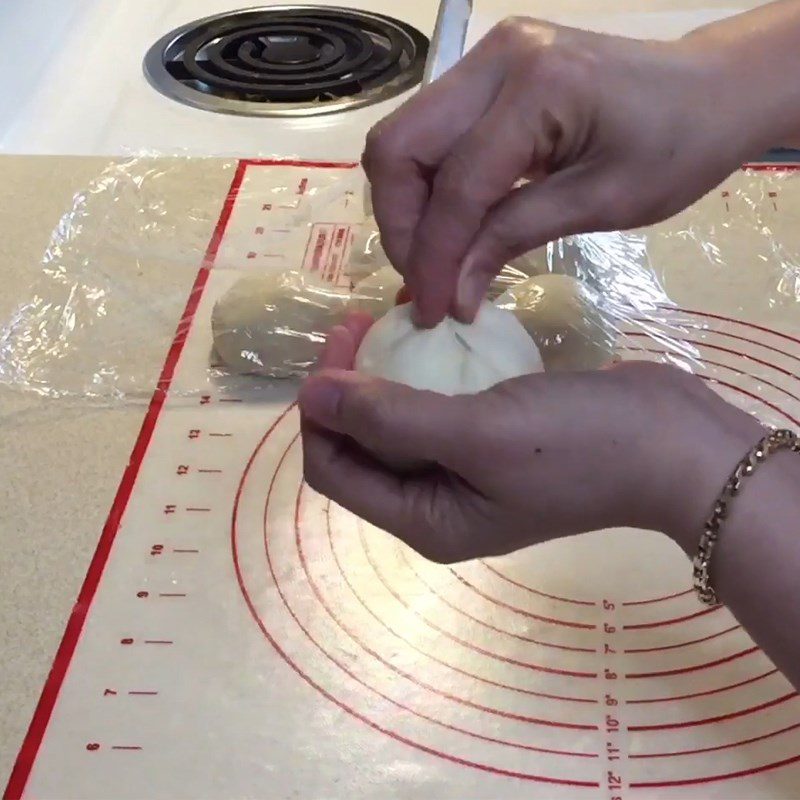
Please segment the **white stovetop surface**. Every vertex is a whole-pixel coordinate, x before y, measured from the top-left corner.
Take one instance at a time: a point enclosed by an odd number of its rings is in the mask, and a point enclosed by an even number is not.
[[[203,16],[254,5],[246,0],[37,0],[4,0],[0,5],[0,74],[11,75],[0,94],[0,153],[117,155],[143,151],[190,155],[291,156],[357,159],[366,131],[401,99],[368,108],[303,120],[286,120],[233,117],[185,107],[158,94],[143,78],[141,60],[152,43],[170,30]],[[497,21],[514,13],[535,16],[575,26],[642,37],[666,38],[678,35],[699,24],[759,4],[750,0],[563,0],[557,4],[541,0],[476,0],[468,42],[473,43]],[[436,15],[438,0],[339,0],[322,0],[316,5],[348,5],[402,18],[430,35]]]

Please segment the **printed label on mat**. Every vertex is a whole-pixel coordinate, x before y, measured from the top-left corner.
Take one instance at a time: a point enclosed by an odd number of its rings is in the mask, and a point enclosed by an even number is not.
[[[351,225],[328,223],[315,223],[312,227],[303,265],[304,269],[325,281],[337,286],[348,287],[350,282],[346,271],[346,267],[351,241]]]
[[[451,566],[431,564],[304,486],[293,385],[279,382],[266,400],[245,381],[222,392],[208,372],[210,309],[231,280],[222,269],[201,270],[181,330],[161,374],[168,393],[155,396],[6,794],[8,798],[152,799],[257,797],[383,800],[388,797],[509,799],[789,798],[800,784],[800,702],[788,684],[724,609],[702,608],[691,595],[686,559],[661,535],[622,530],[553,542],[503,558]],[[345,202],[337,215],[328,189],[351,178],[352,166],[242,162],[206,258],[207,266],[237,266],[248,252],[339,278],[348,225],[358,222]],[[674,324],[730,399],[755,398],[768,422],[800,418],[800,340],[716,308],[711,312],[675,310]],[[271,189],[294,188],[312,225],[271,240],[269,252],[255,245]],[[741,174],[727,188],[769,199],[764,186]],[[800,204],[800,183],[783,181],[781,202]],[[273,227],[282,231],[297,208],[284,208]],[[712,216],[724,207],[718,195],[703,202]],[[203,379],[208,388],[187,398],[183,390]],[[645,339],[635,353],[658,356]]]
[[[346,260],[352,225],[361,222],[363,210],[356,198],[363,194],[353,191],[354,178],[360,173],[353,169],[334,165],[315,174],[314,181],[304,174],[305,166],[294,164],[281,167],[282,178],[254,163],[247,171],[232,206],[230,221],[214,261],[215,268],[262,272],[303,269],[313,272],[326,281],[345,284],[342,267]],[[275,181],[286,181],[279,186]]]

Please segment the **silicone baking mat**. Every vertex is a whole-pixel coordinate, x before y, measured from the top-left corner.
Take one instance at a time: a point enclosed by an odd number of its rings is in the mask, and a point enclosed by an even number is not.
[[[325,269],[336,281],[346,263],[349,227],[364,213],[349,191],[332,200],[320,188],[352,176],[353,165],[241,162],[144,424],[6,794],[7,798],[388,798],[786,798],[800,796],[800,707],[796,693],[724,609],[700,607],[689,588],[689,564],[670,542],[654,533],[624,530],[582,536],[495,559],[452,566],[433,565],[302,485],[294,382],[279,382],[256,391],[247,382],[218,384],[208,368],[212,303],[238,274],[225,267]],[[670,278],[684,295],[672,321],[719,389],[736,402],[754,403],[767,421],[796,423],[800,415],[800,341],[747,312],[747,289],[739,285],[734,298],[696,286],[678,272]],[[718,220],[720,242],[731,241],[731,259],[749,257],[725,222],[734,200],[762,204],[780,228],[780,208],[800,208],[800,180],[766,171],[740,173],[692,210],[693,218]],[[660,357],[655,342],[643,336],[631,354]],[[293,227],[300,206],[315,224]],[[208,389],[189,396],[182,389],[205,381]],[[792,236],[788,219],[780,236]]]

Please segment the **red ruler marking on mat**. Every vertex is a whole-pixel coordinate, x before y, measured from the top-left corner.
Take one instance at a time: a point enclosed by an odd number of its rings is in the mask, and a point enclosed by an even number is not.
[[[622,661],[624,652],[620,640],[621,626],[619,620],[621,601],[605,597],[601,602],[602,614],[599,630],[601,637],[600,642],[601,668],[598,680],[600,684],[600,732],[602,739],[601,755],[605,762],[600,784],[606,800],[624,800],[628,782],[628,750],[626,726],[623,717],[625,710],[619,689],[620,682],[623,677]]]

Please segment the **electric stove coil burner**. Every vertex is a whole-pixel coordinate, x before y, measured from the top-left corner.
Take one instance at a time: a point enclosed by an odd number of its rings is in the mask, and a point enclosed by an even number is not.
[[[217,112],[259,116],[301,116],[326,113],[367,105],[393,97],[421,81],[429,41],[419,31],[391,17],[349,9],[305,6],[271,6],[209,17],[179,28],[161,39],[149,51],[144,62],[145,76],[158,91],[187,105]]]

